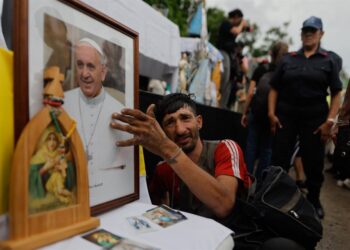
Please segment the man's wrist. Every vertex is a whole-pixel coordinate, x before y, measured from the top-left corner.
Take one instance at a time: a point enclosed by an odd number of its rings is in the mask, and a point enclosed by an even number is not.
[[[179,148],[178,145],[173,142],[174,141],[169,140],[167,141],[161,145],[158,146],[161,148],[161,152],[162,152],[160,156],[166,161],[168,160],[166,159],[170,159],[178,152]]]
[[[336,119],[334,118],[327,118],[326,123],[330,125],[334,125],[336,123]]]
[[[180,148],[179,146],[177,150],[170,158],[166,158],[164,159],[168,164],[172,164],[176,163],[176,158],[181,154],[182,150],[181,146]]]

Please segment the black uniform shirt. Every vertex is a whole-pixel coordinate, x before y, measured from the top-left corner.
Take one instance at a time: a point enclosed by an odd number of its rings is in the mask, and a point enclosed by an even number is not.
[[[255,81],[256,85],[257,86],[261,77],[267,72],[269,71],[269,64],[265,63],[259,63],[259,64],[255,70],[254,71],[252,75],[252,76],[251,80]]]
[[[272,78],[270,83],[273,88],[277,90],[279,94],[278,99],[285,102],[292,103],[314,102],[325,101],[325,97],[328,95],[327,90],[329,86],[332,95],[336,93],[342,89],[342,83],[339,77],[339,64],[336,60],[334,55],[320,48],[316,53],[308,58],[305,56],[302,49],[296,52],[292,52],[285,55],[277,67],[275,73]]]

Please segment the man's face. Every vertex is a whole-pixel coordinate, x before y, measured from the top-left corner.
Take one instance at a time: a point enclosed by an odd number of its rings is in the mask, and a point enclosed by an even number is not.
[[[307,27],[302,29],[301,38],[303,45],[303,47],[307,47],[305,48],[317,46],[320,42],[324,32],[315,28]]]
[[[236,26],[240,25],[240,24],[242,21],[242,17],[236,16],[232,17],[230,19],[232,26]]]
[[[164,120],[163,118],[162,126],[164,130],[168,137],[178,145],[185,153],[189,153],[193,151],[198,143],[199,137],[199,131],[202,126],[202,118],[200,115],[196,116],[195,115],[190,107],[183,107],[173,113],[165,115]]]
[[[104,81],[106,74],[106,70],[105,65],[102,65],[100,56],[96,49],[88,45],[80,44],[82,45],[77,46],[75,51],[76,61],[75,60],[76,66],[76,79],[82,91],[86,97],[93,97],[97,96],[100,92],[102,86],[102,82]]]

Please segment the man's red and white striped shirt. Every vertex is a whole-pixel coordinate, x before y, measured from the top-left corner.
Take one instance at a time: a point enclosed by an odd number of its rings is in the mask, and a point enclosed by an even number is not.
[[[243,185],[245,189],[249,187],[251,183],[243,156],[243,153],[239,145],[235,142],[231,140],[226,139],[219,142],[215,149],[214,154],[215,169],[214,170],[214,177],[217,177],[221,175],[226,175],[236,177]],[[174,191],[174,205],[179,200],[180,196],[180,178],[176,175],[172,169],[167,163],[163,161],[158,164],[155,171],[150,187],[150,191],[152,200],[155,204],[159,204],[162,198],[164,198],[167,192],[172,197]]]

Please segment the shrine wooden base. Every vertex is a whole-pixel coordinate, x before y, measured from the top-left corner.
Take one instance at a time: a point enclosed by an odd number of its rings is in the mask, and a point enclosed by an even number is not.
[[[65,227],[54,230],[50,230],[50,231],[20,239],[16,240],[9,240],[0,242],[0,249],[14,249],[19,250],[21,249],[25,250],[30,249],[35,249],[42,246],[50,244],[81,233],[88,231],[99,226],[99,218],[90,218],[88,220],[70,225]]]

